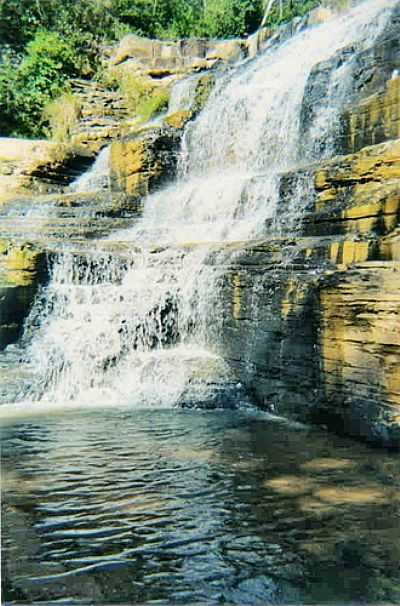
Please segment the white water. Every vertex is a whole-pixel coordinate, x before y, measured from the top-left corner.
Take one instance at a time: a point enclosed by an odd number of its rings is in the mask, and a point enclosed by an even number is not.
[[[353,10],[349,15],[302,32],[278,48],[272,48],[254,61],[238,68],[236,73],[223,76],[198,119],[187,127],[182,147],[181,170],[177,182],[147,199],[143,219],[132,229],[114,235],[112,239],[131,241],[137,251],[124,264],[115,257],[93,251],[95,261],[86,269],[79,258],[65,253],[56,262],[43,305],[39,302],[30,317],[39,327],[29,352],[33,366],[40,375],[39,386],[27,396],[42,402],[101,403],[125,403],[132,406],[172,406],[185,401],[189,386],[191,400],[203,401],[224,377],[225,368],[218,360],[218,331],[221,318],[218,309],[218,289],[222,274],[217,262],[227,253],[212,253],[215,242],[224,243],[261,237],[265,232],[266,220],[276,217],[280,174],[306,161],[299,136],[301,106],[307,79],[314,65],[329,58],[339,49],[351,43],[370,44],[388,17],[389,0],[370,0]],[[319,141],[323,141],[326,155],[326,139],[333,107],[337,115],[344,97],[335,100],[333,93],[330,106],[322,109],[312,134],[310,157],[318,157]],[[294,229],[310,185],[306,181],[296,192],[287,220]],[[97,165],[81,187],[92,183],[98,169]],[[342,80],[341,91],[347,89]]]
[[[110,148],[108,145],[100,151],[91,169],[80,176],[69,186],[69,191],[76,193],[84,193],[107,189],[109,188],[110,174],[109,162]]]
[[[181,110],[190,110],[195,100],[196,87],[201,76],[201,74],[195,74],[179,81],[172,87],[168,108],[168,114],[171,114]]]

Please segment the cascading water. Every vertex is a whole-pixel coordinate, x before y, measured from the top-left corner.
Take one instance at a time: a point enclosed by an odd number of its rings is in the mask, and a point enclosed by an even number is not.
[[[92,261],[70,253],[60,255],[54,265],[50,284],[36,304],[27,326],[28,333],[36,326],[28,354],[38,378],[34,388],[22,397],[47,402],[112,404],[123,403],[138,406],[170,406],[187,402],[202,402],[211,398],[222,382],[231,380],[218,353],[218,283],[221,276],[216,249],[222,249],[222,243],[248,240],[265,236],[266,222],[276,215],[281,173],[326,155],[333,108],[336,116],[345,97],[346,81],[341,80],[340,95],[334,96],[335,86],[331,87],[330,106],[322,109],[307,147],[300,139],[300,117],[305,87],[312,68],[349,44],[369,45],[380,31],[388,16],[391,0],[369,0],[336,20],[302,31],[280,46],[272,45],[257,59],[221,76],[204,110],[196,120],[187,126],[182,145],[179,177],[176,182],[146,199],[144,217],[132,228],[114,235],[113,239],[131,242],[135,252],[123,259],[93,250]],[[307,196],[307,178],[296,190],[296,202]],[[301,210],[293,203],[290,224],[294,226]],[[93,175],[89,175],[84,184],[90,183]],[[347,76],[343,68],[340,77]]]
[[[178,111],[185,110],[190,110],[195,100],[196,87],[201,77],[201,74],[195,74],[177,82],[171,92],[168,108],[168,113],[172,114]]]
[[[82,193],[96,191],[109,188],[109,163],[110,149],[108,145],[100,151],[91,169],[80,176],[71,184],[69,188],[71,192],[78,193]]]

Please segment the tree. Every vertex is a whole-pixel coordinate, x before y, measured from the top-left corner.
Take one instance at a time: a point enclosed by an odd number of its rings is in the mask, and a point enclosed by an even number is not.
[[[202,34],[211,37],[224,37],[243,36],[252,32],[256,29],[262,18],[262,5],[261,1],[253,0],[208,0],[204,6]]]

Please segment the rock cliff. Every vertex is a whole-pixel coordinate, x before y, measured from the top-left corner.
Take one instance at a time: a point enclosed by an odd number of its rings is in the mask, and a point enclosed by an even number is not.
[[[263,406],[281,414],[320,422],[339,431],[394,446],[399,446],[400,417],[399,361],[400,357],[400,258],[399,254],[400,180],[400,149],[398,140],[366,148],[354,155],[338,157],[317,168],[314,174],[315,196],[313,205],[306,210],[297,236],[274,238],[248,246],[227,268],[223,302],[223,341],[225,354],[244,383],[249,386],[256,400]]]
[[[391,22],[370,50],[361,54],[354,48],[341,51],[332,61],[316,66],[309,80],[303,106],[303,131],[305,139],[321,105],[329,95],[327,73],[349,52],[352,75],[352,87],[344,105],[333,149],[337,155],[320,165],[305,168],[297,175],[284,175],[281,183],[281,201],[277,211],[283,225],[280,236],[248,247],[228,268],[224,301],[224,346],[232,364],[262,406],[297,418],[317,420],[338,431],[396,447],[400,444],[400,172],[400,142],[399,137],[400,85],[399,6]],[[294,233],[284,227],[293,183],[308,171],[312,176],[314,196],[302,214],[301,223]]]

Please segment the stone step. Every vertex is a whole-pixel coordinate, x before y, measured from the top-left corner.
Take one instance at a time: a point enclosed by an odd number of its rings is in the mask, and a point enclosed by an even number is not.
[[[103,216],[116,217],[114,216],[136,217],[138,213],[138,207],[133,204],[122,194],[105,191],[99,192],[48,194],[40,196],[30,197],[21,197],[9,200],[1,206],[0,215],[0,220],[13,217],[21,217],[29,215],[48,217],[49,216],[64,216],[81,217],[85,216],[90,217]]]
[[[21,221],[20,224],[14,222],[11,226],[3,225],[0,228],[0,238],[5,239],[22,239],[26,241],[39,240],[45,246],[49,236],[61,240],[71,238],[83,238],[106,237],[113,229],[122,229],[131,225],[131,219],[108,219],[98,220],[81,220],[83,221],[63,220],[50,222],[36,221]]]

